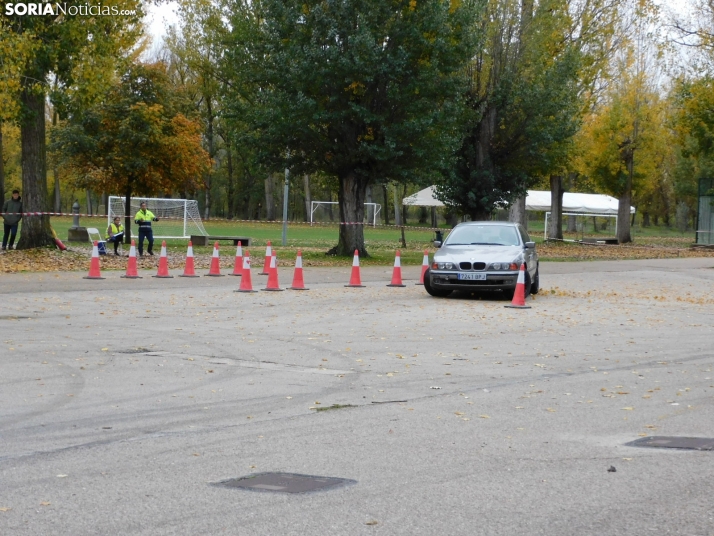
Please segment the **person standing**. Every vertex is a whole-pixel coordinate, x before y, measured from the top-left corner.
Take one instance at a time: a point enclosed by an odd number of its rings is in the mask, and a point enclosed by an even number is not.
[[[139,225],[138,240],[138,247],[139,255],[143,257],[143,243],[145,237],[148,241],[147,253],[153,256],[153,243],[154,243],[152,227],[151,228],[152,222],[157,222],[159,221],[151,211],[147,210],[146,202],[141,202],[140,208],[135,217],[135,223]]]
[[[121,221],[120,217],[115,217],[112,223],[108,226],[106,238],[106,242],[113,242],[114,246],[114,254],[118,256],[118,248],[123,239],[124,235],[124,226],[120,223]]]
[[[2,245],[2,250],[6,250],[8,246],[8,237],[9,239],[9,248],[13,248],[14,243],[18,229],[18,225],[22,217],[22,202],[19,191],[16,189],[12,191],[12,197],[5,202],[2,209],[4,222],[4,229]]]

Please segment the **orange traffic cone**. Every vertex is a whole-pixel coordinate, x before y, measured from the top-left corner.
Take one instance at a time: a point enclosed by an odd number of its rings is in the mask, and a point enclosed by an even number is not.
[[[283,291],[286,289],[280,288],[278,280],[277,258],[275,252],[273,252],[271,258],[270,271],[266,288],[261,290],[268,291]]]
[[[252,285],[250,265],[250,257],[249,252],[247,249],[243,258],[243,270],[242,277],[239,289],[234,292],[243,292],[247,293],[258,292],[252,289]]]
[[[345,285],[345,287],[365,287],[361,283],[360,271],[359,262],[359,254],[358,250],[355,250],[353,260],[351,276],[349,285]]]
[[[259,275],[270,275],[270,268],[271,264],[272,250],[271,241],[268,241],[267,244],[263,270]]]
[[[518,275],[516,287],[511,304],[504,306],[510,308],[532,308],[525,304],[525,264],[521,263],[520,269]]]
[[[98,242],[94,241],[93,245],[92,254],[88,276],[85,276],[84,279],[106,279],[103,277],[101,277],[100,270],[100,265],[98,249]]]
[[[292,290],[309,290],[305,287],[303,275],[302,256],[301,250],[298,250],[295,265],[294,276],[292,284],[289,288]]]
[[[192,245],[192,241],[189,241],[188,243],[186,259],[184,273],[179,275],[179,277],[199,277],[195,272],[194,257]]]
[[[162,245],[157,274],[151,277],[160,278],[173,278],[173,276],[169,274],[168,269],[168,262],[167,257],[166,242],[162,240]]]
[[[138,275],[137,268],[137,262],[135,241],[132,239],[129,255],[128,263],[126,271],[126,274],[121,276],[123,278],[143,278]]]
[[[424,277],[426,272],[429,267],[429,258],[428,251],[424,249],[424,254],[420,278],[416,285],[423,285],[424,283]]]
[[[217,240],[214,244],[214,248],[210,267],[209,272],[206,276],[223,276],[220,272],[219,244]]]
[[[235,259],[234,270],[230,275],[237,276],[241,276],[242,274],[243,257],[242,250],[242,245],[241,241],[238,241]]]
[[[386,285],[389,287],[403,287],[407,286],[402,283],[401,269],[400,252],[398,249],[396,252],[394,264],[392,280],[390,284]]]

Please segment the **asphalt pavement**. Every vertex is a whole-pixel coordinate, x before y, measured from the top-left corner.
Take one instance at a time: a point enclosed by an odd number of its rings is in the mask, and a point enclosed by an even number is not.
[[[443,299],[429,297],[417,282],[419,267],[404,267],[406,288],[388,288],[391,267],[362,268],[363,289],[345,288],[350,268],[305,268],[306,291],[236,293],[241,278],[218,277],[125,280],[116,272],[103,273],[105,280],[85,280],[82,273],[0,274],[0,535],[274,535],[431,534],[496,535],[634,535],[645,534],[714,535],[713,483],[714,452],[626,446],[634,440],[655,436],[714,438],[714,259],[673,259],[541,264],[541,292],[522,310],[504,308],[509,303],[496,295],[456,295]],[[227,479],[274,472],[349,479],[346,486],[292,495],[264,487],[254,491],[221,486]],[[292,270],[280,269],[280,284],[290,284]],[[267,278],[253,272],[254,287],[262,288]]]

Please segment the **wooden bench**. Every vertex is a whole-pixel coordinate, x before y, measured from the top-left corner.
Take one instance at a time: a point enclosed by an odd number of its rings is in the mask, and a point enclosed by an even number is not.
[[[211,245],[216,241],[232,241],[233,245],[237,246],[240,240],[242,247],[251,246],[252,241],[250,237],[230,236],[213,236],[195,235],[191,235],[191,241],[194,246],[207,246]]]

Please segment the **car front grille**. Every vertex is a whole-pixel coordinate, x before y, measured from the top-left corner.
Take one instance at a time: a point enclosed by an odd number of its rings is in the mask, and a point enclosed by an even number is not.
[[[486,264],[483,262],[476,262],[472,264],[473,263],[467,262],[460,262],[459,266],[461,270],[483,270],[486,268]]]

